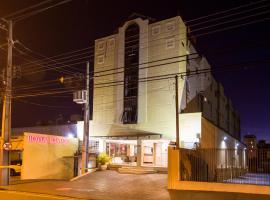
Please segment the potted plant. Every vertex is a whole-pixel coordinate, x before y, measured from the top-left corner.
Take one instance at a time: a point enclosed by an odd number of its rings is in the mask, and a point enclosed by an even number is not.
[[[107,166],[110,160],[110,157],[105,153],[100,153],[97,158],[97,162],[101,170],[103,171],[107,169]]]

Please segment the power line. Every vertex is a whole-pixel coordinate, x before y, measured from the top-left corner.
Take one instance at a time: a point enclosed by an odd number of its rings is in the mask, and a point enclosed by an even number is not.
[[[70,106],[56,106],[44,104],[37,103],[35,102],[27,101],[19,99],[16,99],[17,103],[18,102],[29,104],[31,105],[38,106],[48,108],[53,108],[53,109],[57,108],[64,109],[70,108]]]
[[[244,19],[248,19],[248,18],[256,16],[265,14],[270,13],[269,9],[268,11],[266,11],[250,15],[242,17],[235,19],[230,20],[228,21],[222,22],[215,24],[204,27],[198,28],[191,31],[192,33],[202,30],[214,27],[225,24],[233,22],[236,22]]]
[[[53,68],[49,67],[45,65],[40,64],[36,64],[47,69],[45,71],[49,70],[53,70],[58,72],[63,73],[70,75],[71,75],[74,73],[66,70],[58,70],[58,69],[57,67]],[[15,50],[19,53],[23,55],[27,55],[33,58],[33,57],[17,48],[14,46],[14,50]],[[28,59],[27,59],[24,57],[18,56],[24,60],[28,61],[32,61]],[[28,74],[33,74],[33,71],[30,73]],[[62,68],[64,67],[59,67]]]
[[[268,5],[265,5],[253,8],[246,10],[236,13],[228,14],[224,16],[219,17],[210,19],[205,21],[200,22],[189,25],[187,26],[192,27],[200,25],[211,22],[216,21],[218,21],[222,19],[237,15],[245,13],[256,10],[267,7],[269,7],[270,4],[266,4]]]
[[[191,76],[200,74],[211,73],[213,70],[212,68],[205,68],[205,69],[189,71],[190,72],[184,72],[168,74],[156,76],[149,77],[143,78],[138,79],[138,82],[148,82],[164,80],[168,79],[172,79],[176,76],[174,75],[185,76]],[[20,95],[13,96],[13,98],[21,98],[30,97],[43,96],[47,95],[56,94],[70,93],[74,92],[72,90],[68,91],[63,90],[63,88],[60,89],[48,92],[42,92],[32,93]],[[118,83],[103,83],[99,85],[95,84],[94,88],[99,89],[97,88],[102,88],[111,87],[120,86],[124,84],[124,80],[120,81],[116,82]],[[227,71],[240,70],[235,68],[235,66],[237,66],[246,65],[249,63],[245,62],[247,63],[243,63],[235,65],[231,65],[223,66],[218,69],[216,69],[213,71]],[[267,61],[267,60],[263,62],[269,62],[270,62],[269,60]],[[229,66],[232,69],[228,69]],[[241,68],[240,69],[243,69],[244,66]],[[255,63],[255,61],[252,62]]]
[[[48,58],[53,59],[60,60],[71,57],[75,57],[73,56],[84,54],[89,52],[91,51],[87,51],[86,50],[94,48],[91,45],[90,47],[86,47],[81,49],[69,51],[67,52],[61,53],[57,55],[48,57]],[[30,64],[35,64],[37,62],[39,63],[46,62],[47,59],[40,59],[38,60],[37,60],[23,64],[22,66],[26,66]],[[82,52],[80,51],[86,51],[86,52],[79,53],[77,52]],[[70,55],[71,54],[73,55]]]
[[[68,62],[76,61],[81,60],[87,60],[91,57],[90,56],[86,56],[77,58],[69,59],[62,62],[58,61],[59,60],[52,59],[41,54],[33,51],[24,46],[24,48],[27,48],[27,50],[32,52],[38,55],[44,57],[42,58],[46,57],[47,60],[50,60],[46,63],[39,63],[39,64],[41,67],[33,71],[33,69],[31,68],[22,68],[25,70],[29,70],[31,71],[30,74],[41,72],[45,71],[58,69],[61,68],[69,68],[73,70],[77,70],[78,72],[78,68],[71,67]],[[66,69],[61,71],[66,72],[72,74],[75,72]],[[52,67],[55,65],[62,65],[58,67]],[[46,66],[46,69],[43,69],[44,66]],[[52,62],[53,62],[53,64],[49,64]],[[30,73],[25,73],[28,74]],[[33,66],[35,66],[34,64]]]
[[[241,19],[232,20],[228,22],[223,22],[222,25],[224,23],[228,23],[232,21],[235,21],[243,19],[243,18],[239,18]],[[216,31],[208,32],[208,34],[211,33],[217,32],[220,30],[214,30]],[[220,22],[219,24],[215,24],[211,26],[210,27],[216,26],[221,24]],[[193,32],[198,31],[198,29],[194,29],[196,30],[190,31]],[[199,28],[201,29],[210,28],[208,27],[204,27],[206,28]],[[250,17],[251,16],[245,16],[244,18]],[[38,72],[40,72],[39,70]],[[254,15],[253,14],[253,16],[254,16]],[[232,28],[232,27],[231,26],[231,28]],[[204,35],[205,35],[205,34],[204,33]],[[148,48],[149,48],[149,47],[148,46]]]
[[[258,20],[254,20],[250,22],[240,24],[240,25],[229,26],[229,27],[219,29],[211,31],[208,32],[195,35],[194,37],[198,37],[196,38],[203,36],[215,33],[220,32],[227,30],[228,30],[241,27],[252,24],[258,23],[260,22],[264,22],[270,20],[270,18],[265,18]]]
[[[212,33],[219,32],[221,31],[230,29],[242,26],[249,24],[255,23],[267,20],[268,19],[261,19],[263,20],[258,20],[254,21],[244,24],[242,24],[238,25],[225,28],[221,29],[219,29],[212,31],[196,35],[195,36],[195,37],[199,37],[203,35],[207,35]],[[41,72],[44,70],[39,70],[36,72]],[[49,70],[50,69],[46,69],[45,71]],[[31,74],[34,73],[33,71]],[[217,25],[212,25],[215,26]],[[198,30],[193,30],[196,31]],[[191,33],[193,32],[192,30]],[[207,28],[209,28],[208,26]],[[193,37],[192,35],[191,37]],[[148,46],[147,48],[149,48]]]
[[[142,67],[139,68],[139,70],[152,68],[155,67],[163,66],[171,64],[178,63],[186,61],[195,59],[200,58],[199,56],[194,58],[186,58],[187,55],[182,55],[184,56],[177,56],[164,59],[157,60],[148,62],[140,63],[139,62],[138,66],[143,66],[147,64],[155,63],[165,61],[172,60],[170,59],[184,58],[183,60],[179,60],[171,62],[161,63],[159,64]],[[111,72],[112,73],[102,74],[99,73],[109,72],[112,71],[111,68],[110,70],[106,70],[95,72],[94,73],[100,75],[93,75],[92,79],[93,78],[96,78],[106,76],[122,73],[124,73],[124,71]],[[136,66],[128,67],[121,67],[113,69],[113,71],[116,70],[121,69],[126,69],[124,70],[132,69],[137,67],[137,64]],[[191,54],[188,56],[198,55],[197,53],[193,54]],[[34,87],[29,87],[32,88]]]
[[[45,1],[41,1],[43,2],[27,7],[22,9],[9,14],[3,17],[3,18],[8,19],[15,15],[20,14],[29,10],[40,6],[48,3],[52,1],[55,1],[53,0],[47,0]]]
[[[238,9],[247,7],[251,6],[265,2],[268,2],[268,0],[260,0],[262,1],[252,2],[244,5],[240,5],[240,6],[225,10],[217,12],[203,16],[193,19],[184,21],[186,23],[188,23],[200,20],[211,17],[221,14],[224,14],[234,10],[238,10]]]
[[[60,5],[62,5],[71,1],[73,0],[65,0],[63,1],[62,1],[58,3],[51,5],[52,6],[47,6],[47,7],[36,10],[23,15],[18,16],[11,19],[15,22],[17,22],[30,17],[37,14],[41,13],[49,9],[56,7]]]
[[[56,84],[52,82],[59,82],[59,80],[51,80],[49,81],[45,81],[41,83],[40,82],[36,84],[26,85],[24,85],[17,88],[29,88],[27,89],[33,88],[47,86],[52,86]],[[148,64],[161,61],[168,60],[168,59],[163,59],[165,60],[157,60],[150,62],[145,63],[141,63],[141,65]],[[97,73],[108,72],[116,69],[111,69],[109,70],[102,70],[97,72]],[[69,80],[71,81],[77,78],[75,77],[69,77],[65,78],[65,80]],[[169,59],[170,59],[177,58],[179,57],[170,57]],[[245,46],[250,46],[251,44],[248,43],[248,45],[246,43]],[[241,45],[241,49],[243,46],[244,45]],[[235,47],[231,47],[234,49],[235,49]],[[44,85],[39,85],[42,84],[43,84],[44,82]],[[47,83],[49,82],[49,84],[45,84]],[[80,77],[83,78],[85,77]]]

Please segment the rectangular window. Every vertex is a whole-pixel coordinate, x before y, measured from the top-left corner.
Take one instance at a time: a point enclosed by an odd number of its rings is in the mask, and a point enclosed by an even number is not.
[[[175,38],[168,38],[170,39],[166,39],[166,49],[170,49],[175,48]]]
[[[105,55],[99,55],[97,58],[97,64],[103,64],[105,59],[104,56]]]
[[[169,33],[169,31],[174,31],[175,29],[175,23],[173,20],[172,22],[168,22],[166,25],[166,29]]]
[[[161,30],[160,25],[156,26],[153,26],[152,29],[152,36],[155,36],[160,34],[160,28]]]
[[[98,51],[103,51],[105,48],[105,42],[104,41],[100,41],[100,43],[99,41],[97,45]]]
[[[109,49],[114,49],[115,45],[115,40],[116,39],[113,38],[109,39],[107,43],[109,43],[107,45]]]

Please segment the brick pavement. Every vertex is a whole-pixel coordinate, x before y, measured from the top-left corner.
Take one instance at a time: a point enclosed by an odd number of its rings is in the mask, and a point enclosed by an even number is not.
[[[44,181],[24,183],[17,184],[6,187],[11,190],[31,192],[41,193],[46,194],[52,194],[72,197],[92,199],[103,200],[124,200],[128,199],[133,200],[166,200],[170,199],[169,194],[166,188],[167,180],[167,174],[146,174],[142,175],[126,174],[120,174],[115,171],[108,170],[106,171],[100,171],[92,173],[78,180],[72,182],[66,181]]]

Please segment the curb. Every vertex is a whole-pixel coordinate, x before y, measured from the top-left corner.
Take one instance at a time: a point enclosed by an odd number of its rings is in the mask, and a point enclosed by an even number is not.
[[[95,169],[91,169],[87,172],[81,175],[75,177],[69,180],[71,182],[79,179],[94,172],[97,171],[97,168],[93,168]]]

